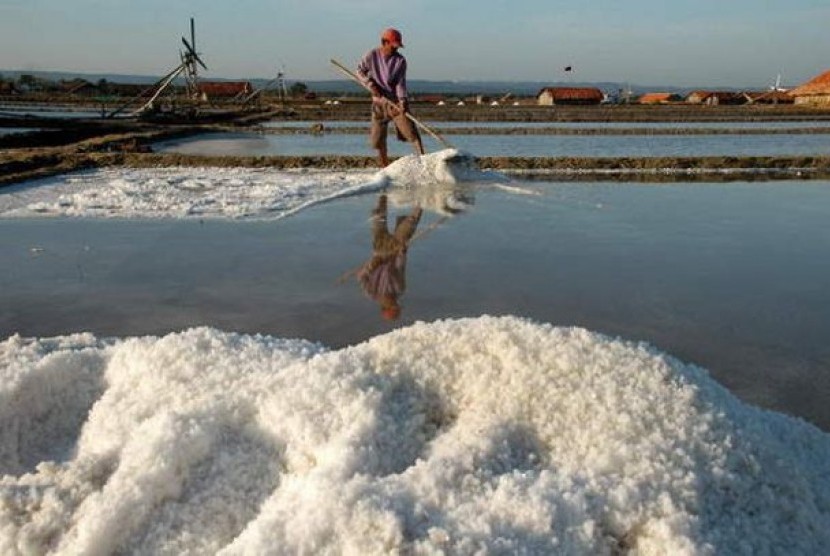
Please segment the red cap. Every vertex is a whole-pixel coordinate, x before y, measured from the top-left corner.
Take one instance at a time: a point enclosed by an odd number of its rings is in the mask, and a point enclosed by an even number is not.
[[[384,319],[389,321],[396,320],[400,317],[401,309],[397,304],[393,306],[385,307],[381,309],[381,313]]]
[[[403,46],[401,33],[397,29],[389,28],[384,30],[381,36],[381,39],[389,42],[393,46],[400,48],[404,47]]]

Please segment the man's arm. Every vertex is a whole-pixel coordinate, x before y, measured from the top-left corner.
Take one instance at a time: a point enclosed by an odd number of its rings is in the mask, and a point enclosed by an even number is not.
[[[401,64],[400,75],[397,83],[395,92],[400,108],[404,111],[406,111],[408,107],[408,97],[406,77],[407,69],[407,63],[405,59],[403,59]]]
[[[370,90],[373,97],[382,97],[382,91],[372,76],[374,74],[373,59],[373,51],[368,51],[359,62],[357,68],[357,74],[362,83]]]

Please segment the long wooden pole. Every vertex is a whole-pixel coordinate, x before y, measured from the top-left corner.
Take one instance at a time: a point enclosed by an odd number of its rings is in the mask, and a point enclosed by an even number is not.
[[[410,112],[405,112],[405,116],[447,148],[456,148],[452,145],[436,132],[417,119]],[[371,89],[359,79],[357,75],[348,68],[336,60],[332,59],[329,61],[342,72],[348,76],[357,83],[366,89],[371,92]],[[388,104],[393,102],[385,97],[382,97]]]
[[[155,100],[167,87],[181,72],[185,70],[186,64],[183,63],[175,70],[168,75],[164,82],[150,99],[139,109],[132,113],[133,116],[140,113],[147,109]]]
[[[163,90],[163,88],[167,86],[162,84],[168,81],[172,76],[174,77],[180,73],[183,66],[179,64],[179,66],[164,76],[151,86],[145,89],[138,95],[128,101],[107,115],[106,118],[111,118],[118,114],[128,107],[132,103],[144,97],[145,93],[155,90],[159,87],[158,91]],[[146,104],[142,108],[133,112],[133,115],[143,110]],[[158,92],[153,97],[154,100],[158,95]]]

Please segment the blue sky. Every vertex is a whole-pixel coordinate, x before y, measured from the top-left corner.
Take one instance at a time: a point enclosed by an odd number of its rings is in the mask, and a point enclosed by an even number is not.
[[[785,85],[800,83],[830,68],[830,0],[591,0],[587,2],[551,0],[259,0],[211,1],[177,0],[0,0],[0,68],[161,75],[178,63],[179,37],[189,32],[189,17],[196,17],[198,47],[210,69],[206,77],[273,77],[282,66],[290,80],[339,78],[327,62],[332,57],[351,65],[363,52],[377,43],[380,32],[385,26],[396,26],[403,32],[411,79],[469,80],[608,81],[643,85],[765,87],[771,85],[779,72]],[[568,64],[575,70],[569,74],[562,70]]]

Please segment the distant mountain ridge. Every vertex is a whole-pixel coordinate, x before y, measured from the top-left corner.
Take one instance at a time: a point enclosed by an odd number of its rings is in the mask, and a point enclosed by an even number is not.
[[[514,81],[478,80],[426,80],[410,79],[408,83],[410,91],[414,94],[434,94],[457,95],[481,94],[502,96],[508,93],[520,96],[536,95],[542,88],[554,86],[565,87],[595,87],[610,95],[630,90],[632,95],[639,95],[648,92],[666,92],[684,95],[695,90],[717,90],[730,91],[749,90],[753,88],[716,87],[677,87],[661,85],[645,85],[611,82]],[[16,70],[0,70],[0,75],[6,78],[16,78],[23,74],[54,81],[80,78],[95,83],[102,79],[110,82],[130,84],[151,84],[159,80],[161,76],[103,73],[89,73],[54,71]],[[346,80],[337,79],[327,80],[308,80],[286,79],[287,86],[299,81],[307,85],[310,90],[320,93],[353,93],[361,91],[359,86]],[[256,88],[263,87],[273,79],[259,78],[228,78],[205,76],[204,80],[217,81],[250,81]]]

